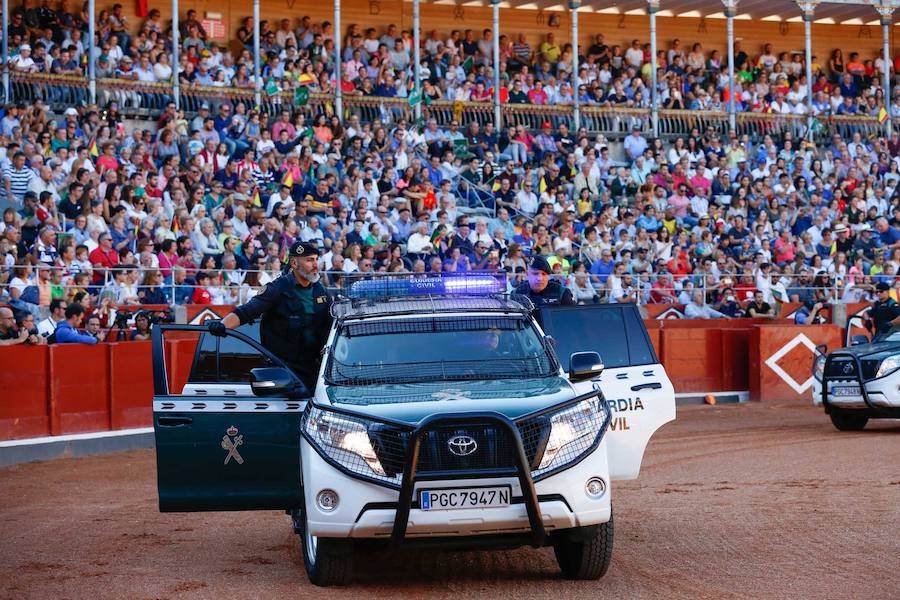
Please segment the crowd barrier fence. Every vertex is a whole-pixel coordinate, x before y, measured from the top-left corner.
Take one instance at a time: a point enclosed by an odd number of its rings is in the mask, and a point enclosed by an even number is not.
[[[243,103],[247,109],[256,108],[271,116],[287,109],[303,112],[309,124],[319,114],[332,115],[335,111],[333,96],[313,92],[302,106],[295,102],[294,90],[278,88],[274,93],[262,92],[260,107],[256,107],[254,88],[221,86],[180,85],[179,106],[189,114],[195,113],[205,101],[210,104],[214,115],[218,105]],[[12,72],[10,76],[12,100],[30,104],[39,99],[59,110],[85,102],[88,97],[88,83],[85,77],[48,74]],[[103,78],[97,80],[97,100],[102,106],[117,100],[125,115],[155,117],[175,98],[171,83],[152,83]],[[624,137],[636,125],[649,134],[652,124],[650,108],[587,105],[580,108],[581,124],[591,135],[603,135],[612,139]],[[378,120],[386,125],[405,119],[409,124],[416,121],[415,109],[407,99],[356,95],[343,96],[344,117],[355,115],[363,122]],[[728,115],[726,111],[662,110],[658,111],[658,136],[667,139],[688,135],[694,127],[703,133],[709,126],[721,134],[728,130]],[[800,138],[806,136],[807,115],[754,112],[736,113],[736,131],[738,135],[746,134],[755,140],[767,135],[782,135],[789,132]],[[571,105],[536,105],[503,103],[501,107],[502,124],[506,128],[521,125],[536,132],[547,121],[555,128],[564,123],[573,128],[574,112]],[[442,128],[457,119],[463,127],[474,121],[482,125],[493,121],[492,102],[469,102],[437,100],[422,106],[423,119],[434,118]],[[884,134],[884,127],[877,116],[828,115],[816,117],[814,131],[822,140],[837,132],[846,138],[859,131],[863,136]]]

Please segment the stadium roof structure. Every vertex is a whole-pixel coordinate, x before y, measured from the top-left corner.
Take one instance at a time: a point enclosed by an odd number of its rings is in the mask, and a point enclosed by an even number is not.
[[[865,0],[820,0],[811,2],[815,7],[813,23],[851,25],[879,25],[881,21],[877,5],[895,9],[900,8],[900,1],[873,2]],[[783,22],[802,22],[802,11],[797,2],[790,0],[738,0],[735,20],[749,20]],[[723,0],[660,0],[657,16],[670,17],[725,19]],[[610,3],[604,2],[592,2],[581,0],[578,12],[617,15],[646,15],[649,4],[647,0],[614,0]],[[568,0],[501,0],[500,8],[543,10],[569,10]],[[491,0],[431,0],[436,4],[471,6],[491,5]]]

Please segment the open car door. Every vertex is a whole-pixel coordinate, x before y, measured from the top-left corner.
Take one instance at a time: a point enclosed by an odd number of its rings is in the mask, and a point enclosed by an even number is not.
[[[292,509],[302,507],[299,442],[301,418],[308,394],[300,380],[279,360],[248,335],[251,331],[245,326],[220,338],[210,335],[205,326],[161,325],[153,328],[152,345],[154,388],[153,413],[157,459],[159,502],[161,512],[190,511]]]
[[[611,478],[615,480],[635,479],[638,475],[647,443],[656,430],[675,418],[675,400],[673,387],[664,369],[658,360],[636,306],[631,304],[599,304],[583,306],[568,306],[552,305],[541,308],[541,316],[544,332],[553,337],[557,354],[564,369],[568,372],[569,358],[575,352],[598,352],[605,368],[597,379],[573,383],[578,394],[590,391],[593,386],[599,385],[611,411],[610,429],[607,434]]]

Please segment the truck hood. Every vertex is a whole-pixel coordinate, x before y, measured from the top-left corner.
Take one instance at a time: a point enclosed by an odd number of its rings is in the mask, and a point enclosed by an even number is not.
[[[566,378],[555,377],[512,380],[494,380],[435,382],[408,384],[387,384],[360,386],[328,386],[326,394],[327,401],[335,406],[379,418],[392,419],[414,424],[433,414],[471,412],[497,412],[513,420],[529,413],[574,398],[576,393]]]
[[[900,343],[893,341],[886,341],[847,347],[845,347],[835,351],[834,354],[852,355],[860,358],[869,356],[875,354],[884,353],[888,354],[900,352]]]

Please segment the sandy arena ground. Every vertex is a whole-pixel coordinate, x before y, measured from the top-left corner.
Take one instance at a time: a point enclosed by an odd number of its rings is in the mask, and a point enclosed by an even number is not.
[[[551,549],[464,553],[365,555],[358,558],[359,574],[353,587],[325,592],[326,597],[570,598],[900,598],[900,425],[896,422],[874,422],[862,433],[838,433],[820,411],[805,406],[758,404],[686,408],[651,441],[640,480],[617,486],[613,494],[616,511],[615,553],[610,573],[598,582],[571,582],[560,579]],[[149,450],[106,456],[31,464],[0,470],[0,517],[4,542],[0,548],[0,598],[213,598],[218,599],[323,597],[305,578],[299,545],[286,516],[277,512],[188,514],[160,514],[157,509],[154,453]]]

